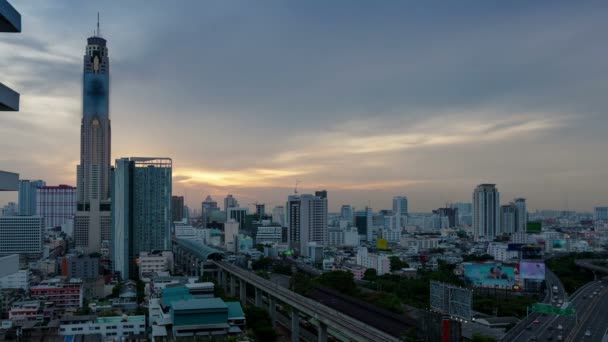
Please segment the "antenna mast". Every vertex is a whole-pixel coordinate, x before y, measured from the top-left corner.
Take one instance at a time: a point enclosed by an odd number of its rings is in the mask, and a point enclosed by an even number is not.
[[[97,16],[97,36],[100,37],[101,37],[100,30],[100,25],[99,20],[100,22],[100,16],[98,11]]]

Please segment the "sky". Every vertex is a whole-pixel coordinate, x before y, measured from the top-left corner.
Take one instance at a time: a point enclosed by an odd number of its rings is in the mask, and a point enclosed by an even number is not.
[[[82,99],[82,65],[86,39],[94,33],[97,12],[101,12],[101,35],[108,40],[111,76],[112,159],[137,155],[173,158],[173,194],[186,196],[187,205],[196,209],[208,194],[220,203],[229,192],[243,205],[262,201],[270,207],[284,203],[298,179],[300,194],[326,188],[331,211],[343,204],[390,209],[392,196],[408,195],[411,211],[428,211],[450,202],[471,201],[473,188],[479,183],[496,183],[504,205],[517,196],[527,198],[530,209],[550,208],[592,211],[593,206],[608,205],[608,95],[608,45],[604,42],[608,26],[608,2],[512,1],[409,2],[405,1],[193,1],[79,1],[9,0],[22,16],[22,34],[0,34],[0,81],[21,93],[21,112],[0,112],[0,169],[20,173],[22,179],[44,179],[49,184],[76,184]],[[16,198],[16,193],[2,193],[0,205]]]

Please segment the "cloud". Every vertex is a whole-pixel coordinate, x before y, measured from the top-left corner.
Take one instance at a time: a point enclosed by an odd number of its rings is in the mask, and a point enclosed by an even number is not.
[[[290,181],[295,177],[309,173],[315,168],[302,169],[253,169],[231,170],[216,170],[194,169],[178,169],[174,171],[174,180],[183,184],[206,184],[211,186],[226,187],[249,188],[275,186],[289,179]]]

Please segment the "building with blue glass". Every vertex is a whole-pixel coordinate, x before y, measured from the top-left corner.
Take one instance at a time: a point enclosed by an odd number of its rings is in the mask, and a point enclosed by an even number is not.
[[[171,205],[172,201],[172,161],[168,158],[144,158],[132,157],[117,159],[112,175],[112,239],[113,243],[112,256],[114,271],[119,273],[123,279],[134,277],[137,273],[136,260],[141,252],[150,252],[156,250],[171,250],[170,228],[172,221]]]

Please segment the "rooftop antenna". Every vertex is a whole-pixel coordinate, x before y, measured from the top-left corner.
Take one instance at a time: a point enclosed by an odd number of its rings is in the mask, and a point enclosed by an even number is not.
[[[99,20],[100,16],[98,11],[97,16],[97,36],[100,37],[101,37],[100,32],[100,22],[99,24],[100,18]]]
[[[295,184],[294,193],[294,194],[298,194],[298,184],[302,182],[300,180],[296,180]]]

